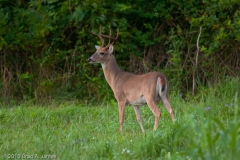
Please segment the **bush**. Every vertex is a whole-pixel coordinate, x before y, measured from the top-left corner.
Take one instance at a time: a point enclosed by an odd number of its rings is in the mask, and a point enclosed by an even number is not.
[[[216,85],[219,80],[229,76],[234,77],[239,76],[240,71],[239,62],[239,16],[239,1],[228,2],[222,1],[209,2],[205,1],[197,2],[193,0],[186,2],[174,1],[159,1],[155,0],[148,3],[144,1],[119,1],[115,2],[106,0],[98,1],[57,0],[41,1],[32,0],[30,1],[2,1],[0,12],[0,61],[1,69],[0,88],[3,102],[26,100],[36,102],[47,102],[53,99],[83,99],[88,101],[94,97],[99,101],[104,97],[111,99],[112,95],[108,86],[104,80],[102,71],[99,66],[89,66],[86,60],[94,51],[93,45],[100,42],[93,37],[89,36],[88,29],[98,33],[99,24],[103,26],[103,32],[107,34],[110,27],[114,30],[120,28],[120,36],[119,41],[115,46],[117,60],[124,70],[139,74],[154,70],[162,70],[168,77],[173,87],[185,92],[191,91],[194,95],[201,86]],[[201,25],[202,29],[201,36],[199,29]],[[197,48],[197,41],[200,48]]]

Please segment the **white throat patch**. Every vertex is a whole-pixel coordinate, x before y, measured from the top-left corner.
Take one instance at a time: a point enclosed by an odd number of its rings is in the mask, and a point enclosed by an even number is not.
[[[105,62],[103,63],[101,63],[102,68],[105,68],[106,65]]]

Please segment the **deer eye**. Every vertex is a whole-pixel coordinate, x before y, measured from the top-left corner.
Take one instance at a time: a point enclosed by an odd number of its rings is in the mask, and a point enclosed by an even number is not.
[[[100,52],[100,55],[104,55],[104,52]]]

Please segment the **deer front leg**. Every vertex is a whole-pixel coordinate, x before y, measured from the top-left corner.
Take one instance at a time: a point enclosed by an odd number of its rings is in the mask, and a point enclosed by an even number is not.
[[[139,106],[135,105],[133,105],[134,111],[135,111],[137,120],[140,126],[143,133],[145,133],[142,123],[141,119]]]
[[[122,132],[123,125],[124,121],[124,116],[125,106],[126,102],[122,101],[120,102],[118,102],[119,116],[120,128],[120,132]]]

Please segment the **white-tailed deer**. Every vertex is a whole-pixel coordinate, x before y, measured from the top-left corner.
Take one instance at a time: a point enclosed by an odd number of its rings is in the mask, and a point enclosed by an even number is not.
[[[174,120],[174,112],[171,106],[169,101],[168,88],[168,82],[165,75],[159,72],[150,72],[146,74],[138,75],[130,73],[124,71],[119,67],[113,54],[112,54],[114,49],[113,45],[116,41],[118,37],[118,29],[116,38],[111,36],[111,30],[109,36],[102,34],[102,30],[100,25],[100,30],[99,34],[95,34],[91,32],[91,34],[96,36],[102,41],[102,46],[95,45],[96,51],[88,60],[89,63],[101,63],[105,77],[107,81],[114,93],[114,95],[118,103],[119,113],[120,128],[120,132],[122,132],[123,125],[124,119],[124,112],[126,104],[131,104],[135,110],[136,116],[142,131],[144,134],[144,129],[141,120],[139,106],[147,103],[147,104],[155,116],[154,132],[156,130],[158,125],[160,116],[160,112],[157,106],[157,102],[161,100],[171,116],[172,120]],[[104,47],[104,38],[108,38],[109,42],[107,46]],[[112,43],[109,41],[112,40]]]

